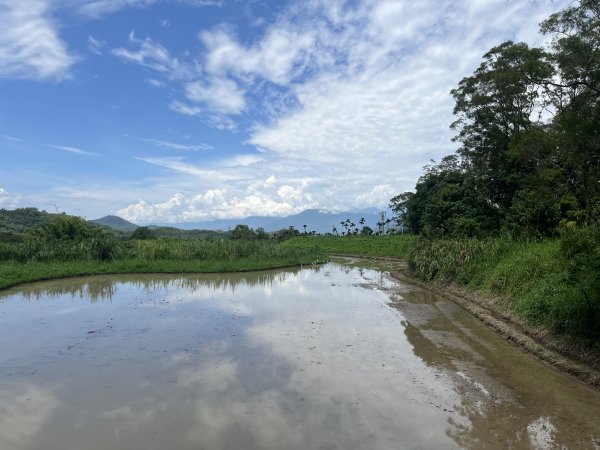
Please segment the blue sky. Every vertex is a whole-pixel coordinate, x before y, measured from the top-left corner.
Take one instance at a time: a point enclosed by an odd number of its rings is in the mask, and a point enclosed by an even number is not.
[[[113,213],[138,223],[202,221],[219,218],[241,218],[250,215],[290,215],[311,207],[339,211],[372,206],[383,207],[397,193],[413,189],[423,165],[455,150],[450,129],[453,103],[449,93],[463,77],[472,73],[488,49],[508,39],[542,45],[545,39],[538,34],[538,23],[568,2],[543,0],[421,0],[319,0],[297,1],[179,0],[0,0],[0,208],[32,206],[95,218]]]

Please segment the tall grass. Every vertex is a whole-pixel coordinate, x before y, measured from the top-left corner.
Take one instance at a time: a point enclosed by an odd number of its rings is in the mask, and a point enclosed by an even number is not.
[[[300,236],[285,241],[282,245],[289,248],[317,248],[326,253],[343,254],[367,256],[393,257],[403,259],[407,258],[415,243],[415,237],[408,235],[390,235],[388,236]]]
[[[100,236],[76,241],[72,240],[49,242],[41,240],[29,240],[16,244],[0,244],[0,289],[24,282],[45,279],[101,273],[132,273],[155,272],[175,273],[184,272],[228,272],[269,269],[321,262],[326,259],[326,255],[314,247],[304,248],[284,247],[274,241],[250,240],[217,240],[163,239],[151,240],[117,241],[110,237]]]
[[[596,232],[571,231],[565,231],[560,238],[551,240],[516,240],[508,238],[419,240],[408,260],[410,271],[425,281],[434,281],[444,283],[456,283],[487,295],[498,296],[505,300],[507,308],[532,324],[547,327],[559,333],[600,341],[600,244]]]
[[[17,261],[21,262],[34,261],[42,262],[57,261],[106,261],[135,259],[152,260],[232,260],[242,258],[265,260],[277,258],[292,258],[316,256],[323,256],[312,247],[285,247],[271,241],[263,240],[196,240],[170,239],[119,241],[109,237],[95,237],[79,241],[59,241],[55,242],[31,241],[15,244],[0,243],[0,261]]]

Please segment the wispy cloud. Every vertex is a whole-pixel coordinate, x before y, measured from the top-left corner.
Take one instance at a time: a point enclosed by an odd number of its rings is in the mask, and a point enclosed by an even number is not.
[[[51,2],[47,0],[30,0],[26,1],[0,0],[0,77],[40,80],[61,80],[69,76],[69,69],[75,62],[75,58],[68,52],[67,45],[59,36],[57,25],[50,15]]]
[[[200,151],[209,150],[213,148],[213,147],[207,144],[202,143],[196,144],[182,144],[169,141],[147,138],[139,138],[139,140],[149,143],[162,148],[167,148],[175,150],[186,151]]]
[[[0,135],[0,137],[2,137],[4,139],[16,142],[25,142],[25,140],[20,138],[8,135]]]
[[[76,11],[81,15],[96,19],[100,18],[108,14],[116,12],[127,7],[136,7],[140,8],[149,6],[162,0],[86,0],[79,0]],[[212,6],[222,6],[224,0],[175,0],[180,3],[187,4],[191,6],[203,7]]]
[[[154,3],[158,0],[94,0],[85,2],[77,7],[77,12],[82,15],[97,19],[107,14],[115,12],[125,7],[143,7]]]
[[[208,80],[196,81],[189,83],[185,86],[186,97],[193,102],[201,104],[208,110],[213,112],[234,115],[240,114],[246,107],[244,92],[234,81],[224,78],[209,78]]]
[[[134,63],[154,70],[160,73],[168,79],[186,79],[189,75],[189,71],[193,69],[187,65],[182,63],[176,58],[171,56],[168,50],[162,45],[148,37],[144,39],[139,39],[135,36],[135,32],[131,31],[129,35],[129,42],[138,48],[134,50],[131,50],[120,47],[111,50],[112,54],[126,63]]]
[[[96,55],[102,55],[103,53],[103,48],[106,44],[105,42],[94,38],[93,36],[89,35],[88,38],[87,47],[90,52]]]
[[[80,155],[93,156],[98,156],[98,154],[80,149],[80,148],[70,146],[54,145],[50,145],[50,147],[63,151]]]
[[[180,158],[176,157],[135,157],[139,160],[151,164],[166,168],[172,171],[184,174],[215,180],[222,179],[222,175],[213,170],[209,170],[187,163]]]

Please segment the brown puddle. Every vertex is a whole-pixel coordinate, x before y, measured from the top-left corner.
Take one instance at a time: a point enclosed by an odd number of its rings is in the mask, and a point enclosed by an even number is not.
[[[179,276],[157,275],[101,276],[39,283],[0,292],[0,449],[301,449],[519,448],[600,448],[600,393],[559,373],[514,348],[455,305],[420,289],[403,284],[381,271],[331,263],[322,267],[248,274]]]

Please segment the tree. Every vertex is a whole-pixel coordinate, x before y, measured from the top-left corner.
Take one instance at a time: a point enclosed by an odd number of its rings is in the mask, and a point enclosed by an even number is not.
[[[255,232],[256,234],[257,239],[264,240],[269,238],[269,234],[267,233],[263,227],[258,227]]]
[[[274,237],[277,241],[281,241],[285,240],[290,239],[300,234],[300,232],[292,226],[287,227],[289,228],[284,228],[279,230],[274,233]]]
[[[135,240],[133,239],[145,240],[152,239],[156,238],[155,233],[149,228],[145,226],[143,226],[135,229],[132,233],[130,237],[130,239]]]
[[[492,205],[486,198],[485,193],[480,191],[471,178],[471,174],[462,164],[458,155],[451,155],[446,157],[438,164],[432,164],[425,167],[425,174],[418,180],[414,193],[406,192],[391,199],[390,207],[396,215],[398,220],[412,233],[436,236],[449,235],[472,236],[487,233],[494,229],[497,225],[498,219],[498,208]]]
[[[600,187],[598,181],[600,177],[600,0],[581,0],[578,5],[572,5],[551,16],[541,24],[541,32],[552,35],[552,60],[556,66],[559,80],[546,80],[545,85],[553,89],[554,105],[558,111],[554,122],[560,133],[562,166],[569,172],[568,182],[585,215],[585,222],[598,224],[598,215],[600,211]]]
[[[253,229],[247,225],[243,224],[238,224],[231,233],[231,239],[238,239],[251,240],[256,238],[257,236]]]
[[[450,91],[455,100],[454,114],[458,116],[457,120],[452,124],[452,128],[458,132],[454,139],[462,144],[458,152],[475,176],[473,180],[478,182],[480,189],[487,190],[487,196],[492,203],[502,208],[509,207],[518,183],[521,171],[517,161],[513,160],[507,152],[514,136],[530,128],[533,123],[532,118],[542,113],[545,103],[534,80],[551,78],[553,72],[547,53],[538,48],[529,48],[527,44],[508,41],[486,52],[482,63],[472,76],[466,77],[461,80],[457,89]]]
[[[371,227],[364,225],[360,231],[360,235],[363,236],[372,236],[373,234],[373,230]]]
[[[47,242],[70,241],[81,241],[91,236],[94,232],[91,228],[87,226],[85,219],[79,217],[62,214],[52,215],[50,220],[39,228],[31,230],[31,236],[42,239]]]

